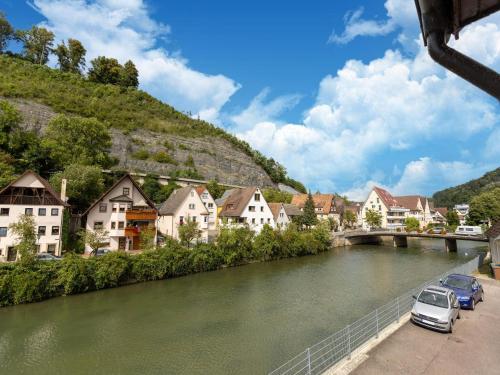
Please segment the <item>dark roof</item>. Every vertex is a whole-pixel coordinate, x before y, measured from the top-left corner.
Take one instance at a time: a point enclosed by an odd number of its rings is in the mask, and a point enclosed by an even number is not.
[[[123,194],[113,198],[110,198],[110,201],[115,202],[133,202],[133,199],[126,195],[123,195]]]
[[[117,186],[123,181],[127,178],[131,180],[131,181],[134,186],[144,198],[148,204],[151,208],[156,210],[156,207],[154,202],[147,196],[139,185],[132,177],[130,174],[126,174],[123,176],[118,180],[91,205],[82,215],[83,216],[87,215],[90,210],[94,207],[107,195]]]
[[[486,233],[485,233],[488,238],[498,238],[496,237],[500,236],[500,220],[491,225],[493,226],[487,230]]]
[[[166,201],[160,206],[159,211],[159,215],[173,215],[177,209],[184,201],[188,196],[194,187],[190,186],[185,187],[181,188],[174,191],[172,193]]]
[[[31,170],[27,170],[17,178],[0,191],[0,195],[6,192],[9,188],[13,187],[13,185],[24,177],[30,174],[34,175],[36,179],[38,179],[48,193],[53,196],[53,197],[59,204],[64,206],[69,207],[69,204],[68,204],[61,199],[59,194],[55,191],[48,181],[46,180],[37,173]]]
[[[433,209],[435,211],[442,215],[444,217],[446,217],[448,210],[448,208],[446,207],[437,207]]]
[[[219,216],[224,217],[239,217],[242,213],[257,189],[256,187],[249,187],[243,188],[232,189],[230,194],[225,201],[222,209]],[[260,198],[263,199],[263,197]]]
[[[286,214],[290,217],[298,216],[302,216],[303,214],[303,212],[296,206],[292,204],[286,204],[282,205],[284,206]]]
[[[400,196],[394,197],[400,206],[407,208],[414,211],[417,210],[418,202],[420,201],[423,210],[425,210],[425,202],[426,198],[418,195],[411,195],[407,196]]]
[[[269,208],[270,208],[274,218],[276,220],[278,217],[282,207],[283,207],[283,203],[268,203]]]
[[[378,187],[374,187],[373,189],[377,194],[385,205],[388,208],[396,206],[400,206],[397,200],[386,190]]]
[[[215,200],[217,206],[219,207],[223,206],[224,203],[227,199],[236,189],[237,188],[232,188],[234,189],[229,189],[224,191],[223,195],[219,198]]]

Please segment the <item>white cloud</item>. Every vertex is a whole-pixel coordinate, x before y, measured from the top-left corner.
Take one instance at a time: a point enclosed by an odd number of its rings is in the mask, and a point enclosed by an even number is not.
[[[230,121],[235,124],[238,128],[240,130],[246,129],[255,125],[256,124],[267,121],[272,121],[276,122],[281,114],[287,110],[294,108],[300,100],[300,95],[286,95],[278,97],[268,102],[266,100],[270,92],[270,88],[266,88],[259,93],[251,102],[249,106],[241,112],[231,117],[230,116]]]
[[[131,58],[137,66],[140,74],[141,87],[158,98],[182,110],[209,121],[217,121],[220,110],[240,87],[236,82],[222,75],[208,75],[190,68],[187,61],[178,52],[170,53],[158,44],[167,39],[171,31],[169,26],[158,22],[151,18],[148,9],[143,0],[33,0],[32,6],[47,19],[43,24],[54,32],[57,40],[75,38],[81,41],[87,49],[87,61],[101,55],[117,58],[122,63]]]
[[[487,140],[486,145],[484,151],[484,156],[491,159],[495,159],[496,157],[497,162],[500,158],[500,128],[498,128],[492,132]]]
[[[366,63],[350,59],[336,74],[325,77],[320,84],[316,102],[305,114],[303,124],[281,124],[275,121],[257,122],[253,128],[241,128],[238,135],[260,150],[284,164],[292,176],[319,190],[338,190],[340,186],[362,186],[375,168],[380,168],[377,163],[391,148],[393,155],[402,150],[407,154],[413,150],[425,152],[428,143],[439,141],[443,146],[450,147],[463,142],[480,133],[485,135],[500,124],[499,106],[496,101],[453,74],[444,70],[431,60],[423,46],[420,46],[414,58],[406,57],[397,50],[388,50],[383,57]],[[499,64],[500,25],[488,23],[471,26],[463,31],[460,41],[479,60],[487,60],[494,66]],[[409,176],[416,175],[419,167],[427,167],[431,161],[424,159],[408,166],[402,175],[401,183],[393,186],[403,194],[403,188],[410,188]],[[472,173],[470,166],[452,162],[444,164],[431,160],[439,169],[449,168],[447,172],[460,178]],[[409,193],[430,193],[429,189],[433,181],[415,183]],[[490,36],[482,40],[483,48],[472,48],[475,41],[486,33]],[[458,160],[460,151],[457,147]]]

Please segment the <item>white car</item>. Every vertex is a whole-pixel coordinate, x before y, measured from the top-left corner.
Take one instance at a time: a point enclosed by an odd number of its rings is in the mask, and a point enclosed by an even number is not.
[[[455,234],[464,235],[474,236],[483,234],[482,228],[479,226],[458,226],[455,231]]]
[[[418,296],[413,296],[416,300],[411,313],[411,320],[416,324],[437,330],[451,333],[456,320],[460,318],[460,305],[455,294],[452,290],[446,288],[435,286],[429,286],[420,292]]]

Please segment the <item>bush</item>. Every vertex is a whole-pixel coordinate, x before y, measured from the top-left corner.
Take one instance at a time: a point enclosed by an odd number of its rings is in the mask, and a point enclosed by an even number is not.
[[[94,274],[95,285],[96,289],[100,289],[118,286],[121,283],[127,280],[131,274],[130,269],[131,264],[130,257],[128,254],[121,252],[112,252],[98,258],[92,258],[88,261],[94,262],[95,271]]]
[[[170,164],[177,165],[178,163],[174,158],[165,152],[163,151],[159,151],[153,155],[153,160],[160,163],[166,164]]]
[[[191,251],[189,255],[189,259],[191,264],[191,268],[193,272],[197,272],[212,271],[220,268],[224,263],[224,258],[218,247],[213,244],[197,244]]]
[[[233,228],[225,227],[220,230],[221,231],[217,240],[217,245],[223,256],[225,264],[230,265],[239,265],[252,259],[253,242],[254,232],[247,227],[241,227]]]
[[[60,263],[57,275],[57,285],[62,288],[65,295],[75,294],[85,292],[95,288],[94,280],[95,262],[87,260],[74,253],[68,253]]]
[[[150,153],[146,150],[144,149],[140,149],[138,150],[132,154],[132,157],[135,159],[142,160],[146,160],[150,157]]]

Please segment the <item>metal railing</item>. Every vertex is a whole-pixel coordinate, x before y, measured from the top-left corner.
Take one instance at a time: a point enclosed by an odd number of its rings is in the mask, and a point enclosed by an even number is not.
[[[373,338],[378,338],[380,332],[391,324],[399,321],[401,317],[410,311],[413,305],[413,296],[417,294],[424,288],[432,284],[438,284],[439,280],[452,273],[470,274],[478,268],[481,257],[477,256],[472,260],[430,280],[387,303],[330,336],[306,349],[273,371],[268,375],[307,375],[320,374],[336,364],[343,359],[350,358],[353,351],[359,348],[369,340]]]

